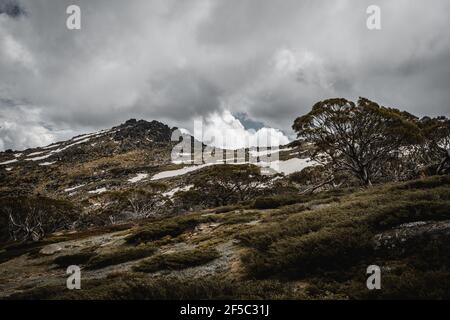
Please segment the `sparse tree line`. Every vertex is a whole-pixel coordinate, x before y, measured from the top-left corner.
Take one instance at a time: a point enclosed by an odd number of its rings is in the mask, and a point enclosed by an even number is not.
[[[314,144],[316,148],[316,152],[313,156],[317,161],[321,161],[327,174],[323,181],[335,182],[340,174],[345,173],[350,175],[357,179],[361,185],[368,186],[378,182],[405,180],[425,174],[443,174],[449,172],[450,160],[450,120],[444,117],[431,118],[427,117],[420,119],[411,114],[397,109],[380,106],[376,103],[361,97],[356,104],[345,99],[330,99],[316,103],[309,113],[296,119],[292,128],[297,132],[299,139]]]
[[[44,238],[48,234],[60,230],[65,230],[71,228],[78,219],[78,212],[71,202],[63,200],[57,200],[39,196],[37,197],[8,197],[0,199],[0,241],[7,241],[9,240],[22,242],[33,241],[38,241]]]
[[[166,193],[168,187],[161,183],[152,183],[143,188],[112,191],[97,196],[91,200],[99,204],[94,210],[87,210],[80,207],[75,207],[70,201],[30,196],[0,198],[0,242],[9,241],[25,242],[42,240],[46,236],[59,230],[78,229],[119,224],[129,221],[133,221],[179,214],[188,211],[228,205],[252,199],[258,195],[262,195],[270,191],[272,186],[270,178],[260,173],[260,168],[253,165],[219,165],[208,168],[193,178],[191,190],[175,192],[170,195]]]
[[[270,192],[272,188],[271,177],[261,174],[260,168],[254,165],[248,164],[243,165],[218,165],[208,167],[193,179],[193,188],[187,192],[177,194],[174,198],[174,201],[185,210],[224,206],[250,200],[260,195]]]

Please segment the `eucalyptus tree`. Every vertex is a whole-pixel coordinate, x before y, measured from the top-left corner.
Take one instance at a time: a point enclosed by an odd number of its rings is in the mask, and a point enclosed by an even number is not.
[[[420,130],[417,124],[417,118],[410,114],[397,109],[384,107],[364,98],[360,98],[357,103],[340,98],[323,100],[315,104],[310,112],[296,119],[292,128],[297,132],[298,137],[308,142],[314,143],[318,150],[318,154],[325,155],[333,172],[346,171],[353,175],[364,185],[369,186],[377,178],[383,175],[386,162],[393,157],[397,157],[402,147],[407,146],[420,140]]]

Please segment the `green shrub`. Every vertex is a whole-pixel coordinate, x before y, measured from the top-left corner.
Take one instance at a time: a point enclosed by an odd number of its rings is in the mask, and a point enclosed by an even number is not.
[[[13,243],[12,245],[8,245],[1,249],[0,252],[0,264],[9,260],[25,254],[37,254],[45,244],[46,243],[38,242],[31,242],[29,243]]]
[[[267,197],[262,197],[255,199],[255,200],[252,207],[255,209],[272,209],[279,208],[279,207],[293,204],[297,203],[301,203],[305,201],[305,199],[297,194],[292,194],[290,195],[278,195]]]
[[[317,184],[320,180],[326,179],[325,175],[326,173],[323,167],[324,166],[311,166],[313,167],[308,167],[300,171],[295,172],[289,175],[288,177],[290,181],[303,185]]]
[[[375,211],[373,215],[369,216],[366,221],[376,229],[383,230],[405,223],[430,220],[444,220],[450,218],[450,201],[422,201],[398,201],[397,203],[387,204],[371,211]]]
[[[215,213],[219,214],[222,213],[226,213],[240,209],[242,209],[242,206],[240,205],[227,205],[229,206],[224,206],[214,209]]]
[[[180,216],[160,220],[151,222],[143,228],[131,235],[126,238],[127,243],[138,243],[158,240],[166,236],[175,237],[187,231],[194,229],[198,224],[209,221],[215,219],[210,216],[208,217],[202,216],[198,214],[192,214],[188,215]]]
[[[405,183],[399,184],[396,185],[391,188],[392,190],[419,189],[431,189],[439,187],[446,187],[450,186],[450,175],[445,175],[443,176],[438,176],[430,177],[425,179],[421,179],[409,181]]]
[[[12,295],[9,299],[18,300],[44,300],[48,299],[81,300],[150,300],[179,300],[238,299],[255,300],[304,298],[294,291],[292,287],[282,282],[274,280],[250,281],[227,279],[216,277],[211,277],[191,279],[181,279],[173,277],[150,278],[146,276],[135,275],[121,275],[95,280],[87,280],[83,282],[83,290],[67,290],[62,286],[50,286],[37,288],[24,292]]]
[[[65,255],[57,257],[53,260],[53,263],[58,265],[60,267],[67,267],[71,265],[82,265],[88,262],[95,254],[94,252],[80,252],[73,254]]]
[[[268,188],[255,188],[256,185],[263,186],[270,181],[269,177],[261,174],[261,169],[255,165],[249,164],[240,165],[220,164],[221,165],[210,166],[194,173],[192,180],[194,187],[190,190],[186,192],[181,192],[174,197],[174,201],[180,204],[181,208],[187,209],[194,208],[209,208],[226,206],[236,204],[254,199],[258,195],[265,194],[273,192]]]
[[[257,220],[257,215],[251,213],[237,212],[239,213],[226,214],[221,221],[221,224],[226,225],[239,224],[243,224],[251,222]]]
[[[152,273],[161,270],[179,270],[191,267],[193,267],[205,264],[219,257],[220,256],[216,249],[209,248],[202,249],[198,249],[166,254],[159,254],[141,262],[141,263],[133,268],[134,271]]]
[[[283,220],[275,219],[236,236],[242,245],[251,248],[241,259],[250,277],[263,278],[269,276],[296,278],[310,276],[323,276],[330,273],[341,273],[349,267],[364,262],[374,254],[374,238],[377,233],[385,231],[404,223],[420,221],[437,221],[450,219],[449,187],[442,183],[435,183],[436,180],[447,181],[443,177],[430,179],[433,181],[410,182],[398,185],[379,186],[341,197],[339,203],[329,207],[310,211],[293,213]],[[434,250],[417,245],[411,251],[404,251],[405,256],[398,257],[404,259],[414,257],[411,261],[421,265],[422,270],[432,269],[440,265],[444,268],[449,268],[449,263],[444,262],[446,255],[441,251],[437,253],[437,247],[446,247],[447,240],[441,236],[433,246]],[[427,244],[433,241],[426,239]],[[441,255],[444,259],[435,258]],[[421,186],[429,186],[423,190]],[[284,208],[275,212],[283,212]]]
[[[383,270],[382,277],[382,290],[367,290],[364,274],[365,269],[362,265],[357,271],[360,276],[344,281],[331,281],[328,279],[314,279],[307,293],[314,299],[320,299],[326,296],[332,296],[339,295],[348,299],[371,300],[424,300],[436,300],[447,299],[450,295],[450,287],[449,283],[450,275],[449,271],[430,270],[426,271],[417,270],[404,266],[394,272]]]
[[[313,201],[320,201],[321,203],[325,203],[334,201],[338,201],[342,196],[349,194],[355,190],[347,187],[346,189],[339,189],[331,190],[319,193],[307,194],[290,193],[274,195],[272,196],[258,197],[253,201],[252,208],[257,209],[274,209],[279,208],[285,206],[296,204],[302,204],[307,203]]]
[[[114,252],[97,255],[91,258],[87,263],[86,268],[89,269],[99,269],[104,268],[108,266],[120,264],[127,262],[144,258],[150,256],[157,250],[153,247],[148,247],[127,248],[123,250],[114,251]]]

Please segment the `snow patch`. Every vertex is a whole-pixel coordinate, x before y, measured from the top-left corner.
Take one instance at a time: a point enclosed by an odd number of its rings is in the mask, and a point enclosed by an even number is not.
[[[194,185],[188,185],[184,187],[177,187],[170,190],[162,194],[165,196],[171,198],[178,192],[183,192],[188,191],[194,187]]]
[[[71,141],[75,142],[89,138],[97,137],[109,132],[109,129],[105,129],[95,132],[81,135],[77,137],[71,139]],[[115,131],[111,131],[111,133],[117,132]]]
[[[31,157],[39,155],[44,153],[47,151],[37,151],[39,152],[34,152],[27,155],[29,157]]]
[[[82,140],[80,140],[78,141],[61,148],[56,149],[58,150],[52,151],[52,153],[59,153],[63,151],[76,145],[88,142],[90,139],[91,138],[86,138]]]
[[[86,185],[84,184],[80,184],[82,185],[79,185],[65,189],[64,191],[66,192],[70,192],[78,189]]]
[[[11,159],[13,160],[4,161],[6,162],[1,162],[0,165],[4,165],[14,163],[18,161],[17,159]]]
[[[251,163],[262,168],[269,168],[279,173],[283,173],[287,175],[297,172],[309,167],[319,165],[321,164],[309,158],[300,159],[298,158],[293,158],[283,161],[278,160],[269,162],[263,162]],[[224,160],[218,160],[214,163],[210,163],[199,165],[187,166],[180,169],[160,172],[154,175],[150,180],[157,180],[161,179],[170,178],[182,175],[207,167],[214,165],[224,164]],[[228,163],[226,164],[233,165],[239,165],[246,164],[245,160],[244,162]]]
[[[27,158],[24,160],[29,161],[38,161],[43,160],[48,158],[53,154],[47,154],[47,155],[31,158]]]
[[[152,180],[156,180],[174,177],[186,174],[215,164],[209,163],[207,164],[191,166],[187,166],[180,169],[160,172],[155,175],[150,179]]]
[[[52,162],[45,162],[38,164],[41,166],[49,166],[54,164],[58,161],[54,161]]]
[[[266,163],[266,165],[276,171],[280,173],[284,173],[286,175],[292,174],[292,173],[301,171],[306,168],[314,166],[319,165],[319,163],[309,158],[300,159],[298,158],[291,158],[291,159],[283,161],[275,161],[268,163]]]
[[[72,147],[76,145],[84,143],[89,141],[90,139],[89,137],[82,140],[79,140],[83,137],[81,137],[77,138],[71,141],[77,141],[64,147],[59,148],[55,150],[51,150],[48,154],[41,156],[37,157],[27,158],[24,160],[29,161],[38,161],[46,159],[57,153],[59,153]],[[36,152],[31,154],[27,155],[30,156],[41,154],[45,152]],[[54,147],[58,146],[60,145],[56,145]]]
[[[97,135],[101,133],[95,132],[93,133],[85,134],[74,138],[73,137],[71,141],[75,142],[96,136]]]
[[[265,156],[281,152],[284,152],[293,150],[293,148],[289,148],[283,149],[274,148],[272,149],[268,149],[262,150],[260,149],[259,151],[255,150],[251,150],[250,149],[249,154],[254,157],[258,157]]]
[[[89,191],[88,193],[93,194],[100,194],[105,192],[108,190],[104,187],[94,190]]]
[[[47,146],[42,149],[45,149],[46,150],[55,148],[61,145],[59,144],[53,144],[48,146]]]
[[[148,174],[146,173],[141,173],[137,174],[137,176],[132,178],[128,180],[131,183],[136,183],[142,180],[147,178],[148,176]]]

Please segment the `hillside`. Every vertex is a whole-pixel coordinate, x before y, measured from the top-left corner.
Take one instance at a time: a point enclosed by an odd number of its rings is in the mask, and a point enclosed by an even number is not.
[[[221,299],[349,299],[424,298],[441,299],[450,297],[449,247],[450,243],[450,178],[447,167],[439,166],[440,175],[428,174],[404,151],[388,157],[381,173],[374,171],[376,185],[367,185],[358,173],[336,171],[334,158],[318,152],[318,145],[301,140],[271,149],[224,150],[215,148],[215,162],[194,163],[193,150],[183,150],[184,161],[173,161],[173,150],[179,141],[171,141],[172,134],[176,129],[158,122],[132,119],[114,128],[80,136],[44,147],[20,151],[9,150],[0,154],[0,298],[59,299]],[[81,266],[83,291],[66,290],[66,268],[72,265]],[[381,266],[383,290],[368,291],[366,285],[366,268],[371,265]],[[414,165],[414,178],[399,174],[398,168],[411,170],[401,162]],[[192,142],[194,138],[184,133],[181,137]],[[232,159],[221,157],[232,153]],[[341,152],[339,161],[347,155]]]
[[[162,299],[184,299],[255,298],[286,299],[437,298],[450,298],[450,258],[448,248],[450,244],[450,175],[400,183],[389,184],[362,191],[346,189],[292,197],[274,196],[266,197],[266,203],[272,203],[272,209],[259,209],[261,201],[233,207],[211,209],[174,217],[143,221],[134,225],[125,225],[111,229],[97,229],[86,232],[54,234],[38,244],[5,246],[1,253],[0,290],[2,297],[37,299],[131,299],[135,298]],[[76,263],[82,266],[83,290],[70,291],[65,288],[65,266]],[[383,272],[383,290],[368,291],[365,286],[367,265],[378,264]]]
[[[211,165],[222,165],[224,161],[213,163],[194,164],[187,162],[172,162],[172,151],[178,142],[171,140],[172,133],[178,128],[171,128],[157,121],[148,122],[143,120],[138,121],[131,119],[123,124],[109,129],[80,136],[44,147],[19,151],[10,150],[0,153],[0,203],[10,203],[12,199],[29,199],[33,203],[41,202],[46,203],[55,199],[59,201],[55,206],[70,207],[76,217],[54,229],[67,228],[78,228],[109,225],[154,215],[159,215],[160,211],[178,213],[185,210],[186,203],[176,203],[174,196],[198,189],[193,183],[205,171],[211,171]],[[244,150],[247,159],[235,160],[236,164],[248,162],[250,156],[258,160],[261,153],[277,156],[276,167],[279,171],[273,170],[275,161],[261,163],[265,169],[271,170],[271,174],[288,174],[316,164],[309,159],[307,154],[300,154],[300,146],[285,146],[277,150],[261,151],[249,149]],[[136,203],[151,196],[156,196],[153,204],[145,204],[147,209]],[[211,204],[192,203],[197,207],[205,207]],[[0,240],[7,240],[4,235],[0,234]],[[194,139],[189,136],[183,135],[183,139]],[[225,151],[221,149],[216,149],[216,153]],[[156,205],[162,210],[155,210]]]

